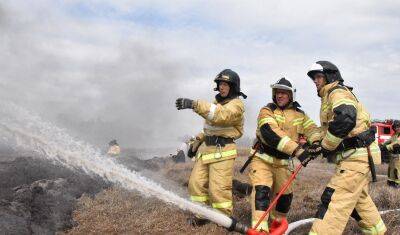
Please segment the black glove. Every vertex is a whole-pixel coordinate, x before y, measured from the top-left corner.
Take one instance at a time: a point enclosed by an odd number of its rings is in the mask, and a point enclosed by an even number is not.
[[[315,141],[312,145],[307,148],[308,153],[314,157],[318,157],[323,151],[323,149],[320,142],[319,141]]]
[[[196,156],[197,151],[193,151],[193,146],[192,144],[188,150],[188,153],[187,154],[189,158],[194,158],[192,157]]]
[[[297,157],[303,166],[306,167],[309,162],[314,159],[315,159],[315,157],[311,155],[310,154],[308,151],[301,149],[297,151],[301,151]]]
[[[311,154],[306,150],[305,150],[299,146],[297,148],[292,155],[294,157],[298,158],[301,163],[305,168],[309,162],[310,161],[318,157]]]
[[[385,152],[388,151],[387,148],[387,146],[382,144],[380,144],[379,147],[381,151],[381,152]]]
[[[190,109],[188,108],[192,109],[193,107],[193,100],[185,98],[178,98],[175,103],[178,110],[185,109]]]
[[[393,153],[396,154],[400,154],[400,145],[398,144],[394,144],[393,147]]]

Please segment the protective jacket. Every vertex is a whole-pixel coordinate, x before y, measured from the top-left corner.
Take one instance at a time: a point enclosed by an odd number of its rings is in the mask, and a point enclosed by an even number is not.
[[[400,153],[395,152],[393,148],[394,144],[400,144],[400,133],[396,133],[387,141],[384,144],[390,153],[391,155],[388,170],[388,184],[391,186],[396,186],[400,185]]]
[[[393,153],[393,146],[396,144],[400,144],[400,133],[396,133],[394,134],[393,134],[391,138],[384,143],[383,145],[385,145],[387,149],[390,153]]]
[[[298,142],[300,135],[304,135],[310,144],[321,139],[320,132],[314,121],[307,116],[297,105],[293,103],[286,108],[282,109],[278,107],[275,103],[270,103],[261,109],[258,118],[256,136],[262,143],[262,150],[257,152],[256,156],[267,162],[282,165],[288,165],[288,160],[299,146]]]
[[[348,87],[341,85],[340,85],[338,81],[326,85],[319,91],[319,95],[321,98],[321,107],[320,111],[321,129],[322,140],[321,144],[324,149],[331,151],[336,151],[344,139],[355,137],[369,129],[371,125],[370,119],[370,115],[361,103],[357,99]],[[357,148],[344,151],[337,151],[337,159],[341,168],[357,171],[364,174],[370,170],[368,164],[358,164],[361,162],[368,163],[368,156],[366,148]],[[375,164],[381,164],[380,150],[376,141],[370,145],[371,153]]]
[[[200,100],[195,101],[193,105],[193,110],[205,119],[203,130],[197,137],[202,143],[199,148],[197,154],[197,158],[201,159],[204,164],[216,162],[235,158],[237,155],[236,145],[234,142],[223,144],[207,145],[205,141],[206,136],[213,137],[221,137],[235,140],[239,138],[243,135],[244,111],[244,103],[238,98],[225,100],[219,104],[216,100],[212,103]]]

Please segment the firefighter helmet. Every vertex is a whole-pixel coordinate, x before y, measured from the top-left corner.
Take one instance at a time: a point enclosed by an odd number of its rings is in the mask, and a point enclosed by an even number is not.
[[[392,125],[392,129],[395,131],[396,128],[400,127],[400,120],[394,120]]]
[[[114,145],[118,145],[117,141],[114,139],[110,141],[109,144],[110,146]]]
[[[291,94],[290,99],[291,102],[295,102],[296,101],[295,98],[296,91],[295,87],[291,84],[291,82],[284,77],[280,78],[275,84],[270,85],[270,86],[272,89],[272,98],[275,104],[276,102],[276,96],[275,98],[276,93],[276,89],[286,90],[290,91]]]
[[[326,76],[326,81],[328,84],[333,82],[338,81],[341,83],[345,82],[344,81],[337,66],[332,63],[328,61],[317,61],[316,63],[312,64],[312,65],[307,74],[312,80],[314,76],[317,73],[322,73]]]
[[[219,73],[214,80],[215,83],[216,81],[217,87],[213,90],[216,90],[217,92],[219,84],[221,81],[226,82],[230,85],[230,94],[228,94],[236,97],[237,96],[241,96],[246,99],[247,97],[246,95],[241,92],[240,85],[240,78],[238,74],[232,70],[230,69],[225,69]]]

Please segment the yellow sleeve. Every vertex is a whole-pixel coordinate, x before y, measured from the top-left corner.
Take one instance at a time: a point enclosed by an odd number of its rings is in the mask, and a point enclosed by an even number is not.
[[[231,126],[232,124],[241,123],[243,119],[244,107],[243,102],[239,99],[234,99],[224,105],[210,103],[205,101],[199,100],[194,101],[194,106],[193,110],[201,116],[207,120],[213,125],[224,126]]]
[[[261,109],[258,118],[258,133],[260,133],[260,138],[263,143],[275,148],[279,151],[289,155],[292,155],[299,145],[288,136],[286,132],[281,129],[278,124],[274,114],[270,109],[265,107]]]
[[[313,142],[322,140],[321,139],[320,130],[312,119],[307,116],[309,115],[304,114],[304,117],[302,125],[303,130],[303,134],[306,136],[308,143],[312,144]]]
[[[340,89],[336,89],[330,94],[328,98],[328,102],[332,104],[329,111],[330,112],[334,113],[333,119],[329,121],[328,126],[328,130],[322,140],[321,144],[325,149],[330,150],[335,150],[342,141],[355,126],[357,117],[357,101],[352,93],[346,90]]]
[[[393,146],[396,144],[400,144],[399,143],[397,139],[397,137],[392,137],[392,138],[385,142],[384,145],[386,145],[387,150],[390,152],[394,151],[393,150]]]

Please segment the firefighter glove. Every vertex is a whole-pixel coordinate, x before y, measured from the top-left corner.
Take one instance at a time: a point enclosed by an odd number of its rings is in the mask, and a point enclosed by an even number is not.
[[[383,152],[389,151],[387,149],[387,146],[385,145],[381,145],[383,144],[379,145],[380,150]]]
[[[396,154],[400,154],[400,145],[398,144],[394,144],[393,147],[393,153]]]
[[[192,109],[193,107],[193,100],[185,98],[178,98],[175,103],[178,110],[185,109]]]
[[[315,141],[311,146],[307,148],[308,153],[314,157],[318,157],[323,151],[323,149],[320,142],[319,141]]]
[[[193,141],[192,139],[189,145],[188,153],[187,154],[189,158],[192,158],[196,156],[197,152],[198,149],[202,142],[200,139],[196,138]]]
[[[314,159],[315,157],[310,154],[309,152],[304,150],[305,149],[299,148],[296,150],[295,151],[294,156],[297,157],[303,166],[306,167],[309,162],[310,161]]]
[[[193,145],[190,145],[189,149],[187,154],[189,158],[193,158],[196,154],[196,151],[193,150]]]

